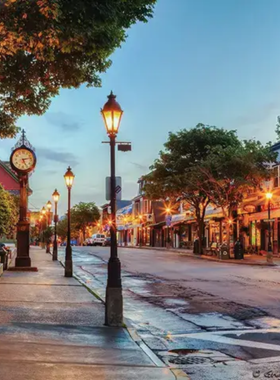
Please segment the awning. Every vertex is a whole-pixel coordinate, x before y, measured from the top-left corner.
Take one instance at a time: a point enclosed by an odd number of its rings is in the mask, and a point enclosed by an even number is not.
[[[249,219],[249,221],[261,220],[268,219],[268,212],[266,209],[266,211],[255,213],[250,214]],[[276,218],[280,218],[280,211],[279,209],[275,209],[270,211],[270,217],[271,219]]]
[[[159,222],[154,224],[150,224],[149,227],[157,227],[164,226],[165,225],[165,221],[161,221],[163,222]]]

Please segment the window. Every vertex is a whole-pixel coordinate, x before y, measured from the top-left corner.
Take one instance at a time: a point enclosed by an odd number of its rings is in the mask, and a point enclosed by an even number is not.
[[[271,168],[271,173],[272,173],[271,177],[273,188],[278,188],[280,184],[279,181],[279,166],[278,166]]]

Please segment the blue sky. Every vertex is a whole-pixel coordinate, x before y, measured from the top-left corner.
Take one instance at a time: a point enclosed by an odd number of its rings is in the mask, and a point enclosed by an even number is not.
[[[57,187],[61,194],[60,215],[66,210],[66,191],[63,176],[69,164],[76,175],[73,191],[73,204],[82,201],[94,201],[99,205],[105,202],[105,177],[109,175],[109,146],[100,142],[107,139],[100,111],[110,90],[115,92],[124,112],[119,134],[119,140],[132,142],[132,152],[126,153],[117,152],[117,173],[123,179],[123,199],[130,199],[137,194],[137,179],[148,170],[168,136],[168,132],[192,127],[200,122],[230,129],[237,129],[241,138],[256,138],[264,142],[277,139],[274,132],[277,116],[280,112],[280,65],[279,28],[280,0],[159,0],[155,10],[154,18],[147,24],[138,24],[129,29],[127,42],[112,55],[113,65],[103,77],[103,87],[88,89],[84,86],[77,90],[64,90],[54,99],[47,113],[40,117],[24,117],[19,120],[19,126],[25,128],[28,138],[37,150],[38,164],[35,172],[31,178],[31,186],[34,192],[30,200],[31,207],[41,208],[51,197],[53,190]],[[7,160],[15,140],[1,141],[0,159]]]

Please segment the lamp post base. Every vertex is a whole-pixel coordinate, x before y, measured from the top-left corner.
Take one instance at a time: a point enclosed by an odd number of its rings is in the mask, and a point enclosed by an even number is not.
[[[106,290],[106,294],[105,315],[105,325],[115,327],[122,327],[123,325],[123,303],[122,288],[115,288],[107,287]]]
[[[267,253],[266,260],[267,258],[267,263],[272,264],[273,264],[273,255],[272,251],[268,251]]]
[[[72,260],[66,260],[65,263],[65,277],[72,277],[73,275],[73,265]]]
[[[53,261],[57,261],[57,244],[54,243],[53,250],[53,256],[52,257]]]
[[[30,257],[16,257],[15,262],[15,267],[20,268],[31,267],[31,261]]]

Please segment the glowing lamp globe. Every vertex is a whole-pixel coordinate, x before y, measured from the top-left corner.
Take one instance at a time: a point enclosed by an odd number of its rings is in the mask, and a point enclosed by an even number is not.
[[[59,199],[60,195],[58,191],[57,190],[56,188],[54,192],[52,195],[54,202],[57,203]]]
[[[101,111],[105,125],[106,129],[108,135],[114,136],[117,135],[119,128],[123,112],[119,104],[116,100],[116,96],[114,95],[112,91],[108,97],[108,100]]]
[[[69,166],[66,173],[65,173],[64,177],[67,188],[70,189],[72,188],[73,183],[75,176],[72,171],[70,167],[71,166]]]

